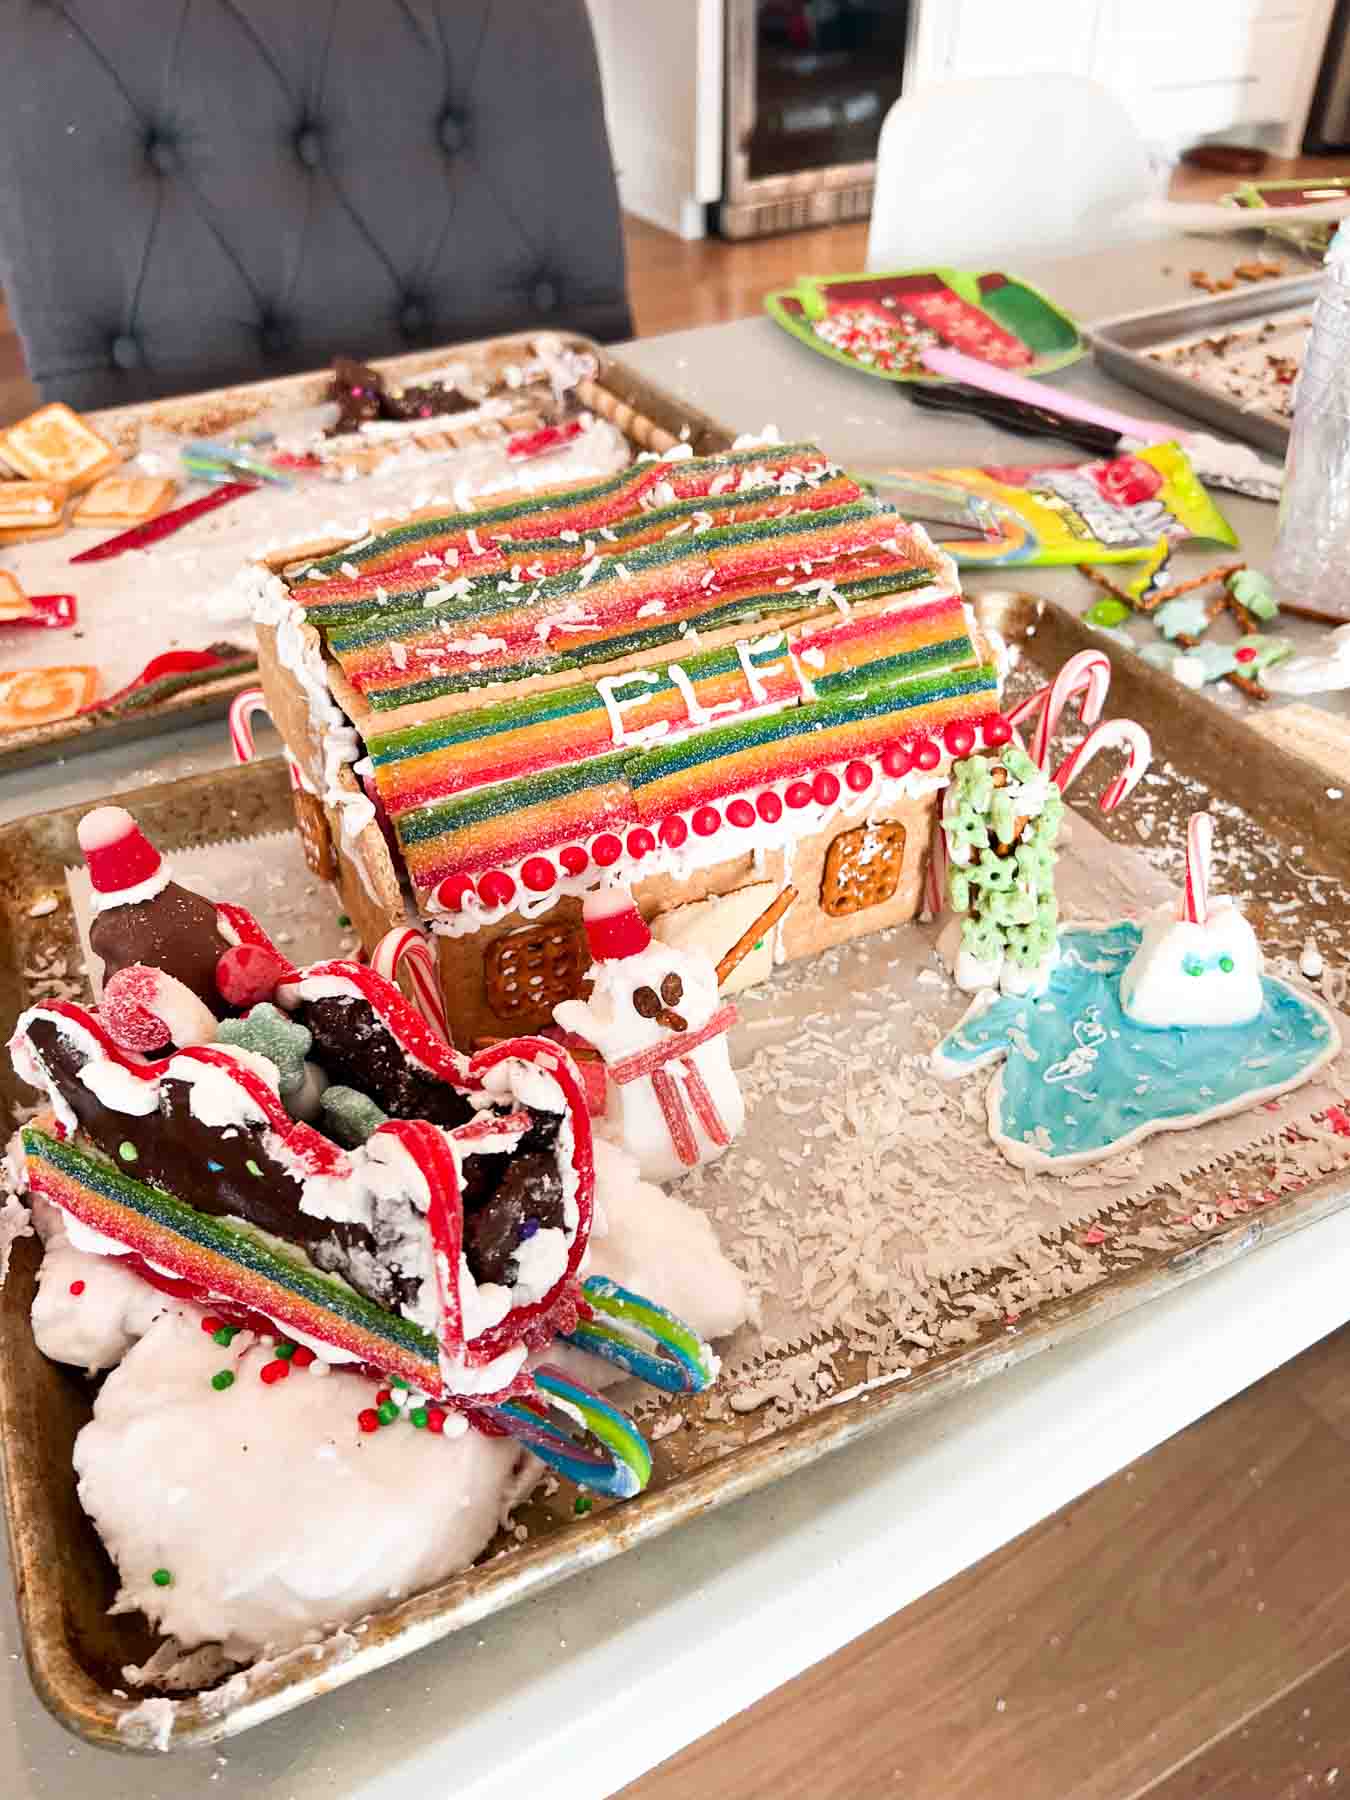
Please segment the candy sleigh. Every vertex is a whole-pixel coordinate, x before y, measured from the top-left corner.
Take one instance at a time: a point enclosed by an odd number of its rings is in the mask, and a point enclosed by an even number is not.
[[[694,1389],[711,1380],[716,1360],[687,1327],[610,1283],[581,1284],[595,1191],[588,1112],[576,1069],[560,1046],[537,1039],[510,1039],[469,1058],[455,1051],[384,976],[340,960],[295,970],[243,908],[201,902],[193,927],[221,941],[214,1041],[176,1044],[170,1016],[157,1019],[152,1005],[113,1006],[120,1043],[101,1012],[63,1001],[29,1008],[10,1045],[19,1074],[46,1093],[51,1113],[27,1126],[21,1140],[26,1187],[58,1206],[86,1247],[129,1257],[138,1272],[224,1317],[276,1332],[306,1355],[388,1378],[479,1429],[511,1432],[564,1472],[600,1491],[629,1494],[645,1482],[650,1456],[625,1415],[557,1372],[526,1365],[559,1335],[668,1387]],[[282,1072],[297,1041],[318,1081],[326,1135],[306,1119]],[[143,973],[178,979],[136,963],[113,974],[148,995]],[[338,1094],[349,1096],[348,1135],[334,1142]],[[126,1045],[127,1032],[158,1044],[154,1055]],[[598,1455],[571,1430],[579,1420],[601,1447]],[[171,1019],[200,1017],[181,1005]]]

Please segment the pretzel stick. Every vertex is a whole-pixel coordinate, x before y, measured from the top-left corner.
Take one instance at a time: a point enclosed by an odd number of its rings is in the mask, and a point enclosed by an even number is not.
[[[797,890],[789,884],[755,920],[717,964],[716,976],[719,987],[751,952],[762,937],[772,930],[797,897]]]
[[[1117,585],[1101,571],[1090,565],[1077,565],[1078,572],[1107,593],[1132,609],[1136,609],[1140,605],[1127,591]]]
[[[1205,573],[1171,585],[1137,602],[1138,610],[1146,613],[1155,610],[1158,606],[1189,593],[1227,580],[1234,574],[1246,569],[1245,561],[1221,565]]]

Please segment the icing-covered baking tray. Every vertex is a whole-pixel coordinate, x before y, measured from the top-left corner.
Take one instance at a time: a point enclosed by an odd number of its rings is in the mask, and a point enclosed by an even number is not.
[[[1257,404],[1243,403],[1216,385],[1192,379],[1158,358],[1156,352],[1171,352],[1196,340],[1232,336],[1239,340],[1234,352],[1237,359],[1260,353],[1259,344],[1247,350],[1241,341],[1271,322],[1280,330],[1311,309],[1321,282],[1321,272],[1254,284],[1229,293],[1180,302],[1170,306],[1120,315],[1094,324],[1086,334],[1101,367],[1129,385],[1225,433],[1282,456],[1288,446],[1289,422]]]
[[[1296,1127],[1286,1115],[1259,1121],[1243,1152],[1219,1157],[1192,1150],[1182,1179],[1143,1193],[1070,1188],[1054,1228],[1034,1219],[1035,1261],[1051,1273],[1026,1305],[1006,1301],[1007,1260],[961,1243],[935,1288],[942,1301],[902,1368],[878,1367],[845,1317],[821,1332],[761,1338],[752,1355],[733,1338],[718,1389],[647,1421],[656,1463],[652,1487],[635,1500],[575,1517],[566,1493],[517,1513],[528,1535],[501,1534],[474,1568],[287,1656],[250,1666],[201,1691],[134,1685],[126,1665],[144,1665],[156,1645],[142,1621],[108,1614],[116,1577],[77,1500],[70,1450],[92,1404],[89,1383],[38,1354],[28,1321],[38,1256],[33,1239],[18,1240],[0,1303],[0,1436],[11,1555],[29,1668],[44,1702],[73,1732],[108,1748],[169,1748],[222,1739],[314,1698],[721,1504],[759,1489],[892,1419],[930,1405],[1350,1204],[1350,1123],[1336,1108],[1347,1080],[1343,1063]],[[1342,1005],[1350,940],[1350,808],[1330,805],[1325,775],[1126,652],[1115,653],[1110,712],[1129,712],[1154,735],[1159,779],[1106,821],[1106,834],[1176,872],[1188,812],[1207,802],[1232,850],[1229,888],[1243,888],[1268,951],[1296,958],[1310,933],[1325,954],[1324,997]],[[24,1000],[80,973],[77,931],[66,874],[80,863],[74,806],[0,827],[0,1026],[7,1038]],[[748,1027],[802,1024],[827,1057],[858,1017],[901,1038],[914,1032],[917,1004],[877,1011],[886,971],[915,939],[888,933],[835,950],[813,967],[799,965],[745,1000]],[[277,759],[121,795],[150,837],[178,856],[293,829],[287,767]],[[976,602],[986,624],[1004,633],[1019,659],[1013,682],[1029,688],[1076,651],[1100,642],[1073,615],[1022,596],[986,594]],[[758,1083],[766,1133],[785,1139],[805,1123],[821,1173],[844,1162],[848,1132],[830,1141],[787,1098],[787,1064],[778,1082]],[[734,1197],[712,1169],[697,1194],[717,1217]],[[919,999],[943,985],[922,950],[914,955]],[[882,1298],[892,1319],[917,1303],[909,1280]],[[952,1181],[933,1201],[934,1226],[965,1201]],[[0,1100],[27,1101],[5,1063]],[[1077,806],[1088,810],[1105,774],[1073,792]],[[1079,821],[1088,858],[1108,852]],[[997,1186],[1015,1195],[1022,1180],[1006,1170]],[[1280,1146],[1298,1133],[1298,1164]],[[822,1027],[833,995],[837,1024]]]
[[[132,661],[103,681],[108,692],[117,691],[160,651],[230,643],[251,660],[184,685],[166,680],[149,699],[0,733],[0,771],[225,715],[235,695],[257,681],[251,622],[230,616],[214,621],[204,613],[203,599],[215,575],[242,567],[265,546],[305,536],[295,517],[298,511],[312,523],[340,516],[347,527],[370,512],[393,511],[392,491],[435,487],[436,464],[424,472],[400,471],[350,483],[312,482],[288,494],[271,489],[209,514],[145,553],[130,583],[126,556],[70,566],[70,555],[114,534],[81,532],[6,546],[0,562],[29,593],[72,592],[80,612],[75,632],[0,632],[0,668],[100,662],[95,626],[101,605],[111,622],[106,646]],[[619,430],[634,450],[661,450],[684,438],[707,451],[726,447],[734,435],[636,373],[591,340],[574,334],[521,333],[375,361],[374,367],[403,384],[452,361],[465,364],[481,385],[499,389],[545,334],[556,348],[593,357],[597,373],[574,390],[582,406]],[[314,407],[326,398],[333,372],[326,369],[297,376],[203,392],[88,414],[95,428],[128,457],[149,440],[212,438],[271,411]],[[446,464],[444,486],[457,474]]]

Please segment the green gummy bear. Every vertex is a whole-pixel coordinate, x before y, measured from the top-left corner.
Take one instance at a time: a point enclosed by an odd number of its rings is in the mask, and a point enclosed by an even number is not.
[[[375,1130],[387,1120],[388,1115],[369,1097],[350,1087],[336,1084],[326,1088],[320,1099],[320,1125],[326,1134],[347,1148],[355,1148],[365,1143]]]
[[[1084,615],[1085,623],[1099,627],[1112,628],[1121,624],[1131,616],[1131,608],[1123,602],[1111,596],[1107,596],[1092,605]]]
[[[305,1059],[312,1045],[312,1033],[269,1002],[261,1002],[253,1007],[244,1018],[224,1020],[219,1027],[215,1041],[263,1055],[277,1067],[279,1074],[279,1090],[282,1097],[295,1092],[305,1079]]]
[[[1227,583],[1229,590],[1235,599],[1254,617],[1263,621],[1268,621],[1278,616],[1279,608],[1269,579],[1259,571],[1243,568],[1230,576]]]

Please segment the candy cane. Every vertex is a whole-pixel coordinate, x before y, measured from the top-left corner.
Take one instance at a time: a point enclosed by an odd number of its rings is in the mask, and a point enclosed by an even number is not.
[[[1048,766],[1050,746],[1064,711],[1071,699],[1080,696],[1079,717],[1084,725],[1092,726],[1100,717],[1111,680],[1111,664],[1106,655],[1099,650],[1084,650],[1065,663],[1050,684],[1038,690],[1007,713],[1008,722],[1015,727],[1038,712],[1039,716],[1028,753],[1043,772]]]
[[[1207,923],[1212,856],[1213,821],[1210,815],[1202,812],[1191,816],[1188,826],[1183,919],[1202,926]]]
[[[435,959],[425,934],[413,926],[392,929],[380,940],[371,956],[371,966],[376,973],[397,984],[400,972],[407,971],[412,992],[412,1003],[431,1027],[449,1043],[451,1039]]]
[[[236,764],[246,764],[252,761],[256,753],[252,722],[254,715],[261,713],[271,718],[263,688],[253,687],[241,691],[232,702],[228,715],[230,736]],[[302,785],[300,771],[295,761],[288,756],[287,760],[292,788],[299,789]]]
[[[1124,748],[1129,752],[1126,768],[1104,791],[1099,804],[1101,812],[1108,813],[1114,810],[1139,783],[1151,762],[1152,748],[1148,732],[1133,720],[1117,719],[1096,726],[1054,773],[1052,779],[1064,793],[1090,760],[1102,750],[1113,747]]]
[[[935,919],[941,916],[946,906],[948,847],[944,825],[940,813],[936,829],[933,833],[925,880],[925,910]]]

